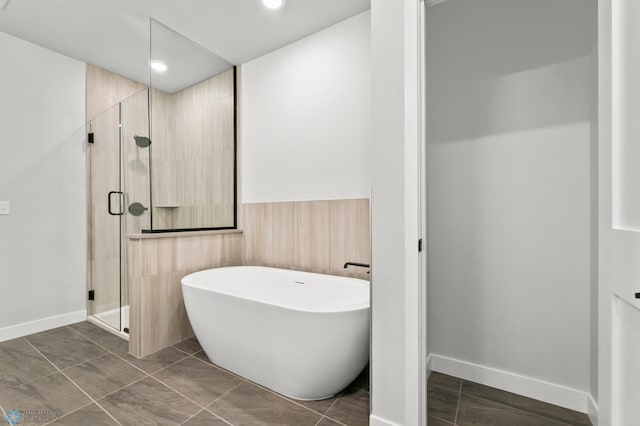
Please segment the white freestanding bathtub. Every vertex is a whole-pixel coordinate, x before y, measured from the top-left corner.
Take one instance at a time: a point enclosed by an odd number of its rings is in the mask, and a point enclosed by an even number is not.
[[[287,396],[302,400],[314,400],[328,398],[339,392],[355,379],[367,364],[369,357],[369,282],[357,279],[263,267],[243,266],[212,269],[190,274],[182,279],[182,290],[187,313],[197,338],[211,361],[226,369]]]

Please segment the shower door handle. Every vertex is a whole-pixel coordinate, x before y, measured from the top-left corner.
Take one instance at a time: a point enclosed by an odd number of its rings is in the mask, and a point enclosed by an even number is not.
[[[123,198],[124,196],[123,192],[119,191],[110,191],[108,194],[108,214],[116,216],[120,216],[124,214],[123,208],[124,202]],[[119,198],[120,204],[119,212],[113,212],[111,208],[111,202],[113,193],[114,194],[119,194]]]

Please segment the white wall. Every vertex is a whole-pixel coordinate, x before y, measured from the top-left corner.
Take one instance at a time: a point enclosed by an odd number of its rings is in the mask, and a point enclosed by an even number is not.
[[[84,128],[85,100],[85,64],[0,32],[0,50],[2,57],[0,74],[0,200],[11,201],[11,214],[0,216],[0,291],[3,306],[0,310],[0,341],[40,329],[50,328],[62,323],[84,319],[86,279],[85,271],[86,253],[86,226]],[[51,317],[58,318],[39,321]]]
[[[597,37],[596,1],[450,0],[427,9],[428,110],[429,324],[429,345],[432,353],[571,388],[586,395],[590,390],[591,362],[591,245],[596,243],[591,237],[591,143],[593,49]]]
[[[241,67],[241,198],[243,203],[368,197],[371,181],[368,157],[371,145],[371,89],[370,12],[365,12],[245,64]]]
[[[426,400],[419,378],[421,372],[419,327],[420,291],[418,272],[419,261],[417,248],[419,215],[418,202],[418,146],[418,106],[420,98],[418,88],[418,0],[373,0],[371,12],[372,20],[373,82],[372,215],[372,308],[371,411],[370,424],[374,426],[404,425],[409,426],[421,424],[419,414]]]
[[[598,399],[598,313],[599,257],[599,193],[598,189],[599,181],[599,172],[598,163],[599,159],[598,138],[599,129],[598,122],[598,49],[596,44],[591,55],[591,118],[590,141],[590,180],[591,190],[590,201],[591,221],[590,238],[591,256],[590,261],[591,265],[590,276],[591,283],[590,351],[590,387],[589,392],[595,403]]]
[[[614,71],[614,52],[613,41],[615,40],[614,33],[618,31],[612,20],[616,14],[613,10],[614,6],[610,0],[598,0],[598,94],[598,264],[598,299],[597,303],[598,323],[597,333],[598,339],[597,378],[597,421],[594,425],[610,426],[614,417],[614,408],[612,379],[614,375],[613,338],[612,284],[610,280],[609,254],[611,250],[612,200],[612,146],[614,125],[612,120],[613,104],[613,80],[620,77],[618,68]]]

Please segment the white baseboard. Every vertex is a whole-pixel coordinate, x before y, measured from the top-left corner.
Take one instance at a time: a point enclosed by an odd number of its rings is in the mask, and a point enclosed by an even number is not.
[[[9,340],[58,327],[86,320],[86,310],[77,311],[69,313],[41,319],[20,324],[5,327],[0,329],[0,342]]]
[[[372,414],[370,416],[369,422],[369,426],[401,426],[397,424]]]
[[[586,392],[514,373],[435,354],[431,354],[429,360],[434,371],[450,375],[531,398],[549,403],[584,413],[590,414],[590,395]]]
[[[588,397],[588,404],[587,413],[589,417],[592,424],[592,425],[597,426],[598,424],[598,407],[591,394],[589,394]]]

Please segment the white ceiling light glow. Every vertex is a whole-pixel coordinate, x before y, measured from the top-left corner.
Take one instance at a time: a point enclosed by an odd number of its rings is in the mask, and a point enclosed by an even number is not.
[[[265,7],[266,7],[273,10],[279,9],[283,6],[285,1],[283,0],[261,0]]]
[[[167,64],[161,61],[157,60],[151,60],[150,63],[152,70],[158,73],[164,73],[168,68]]]

